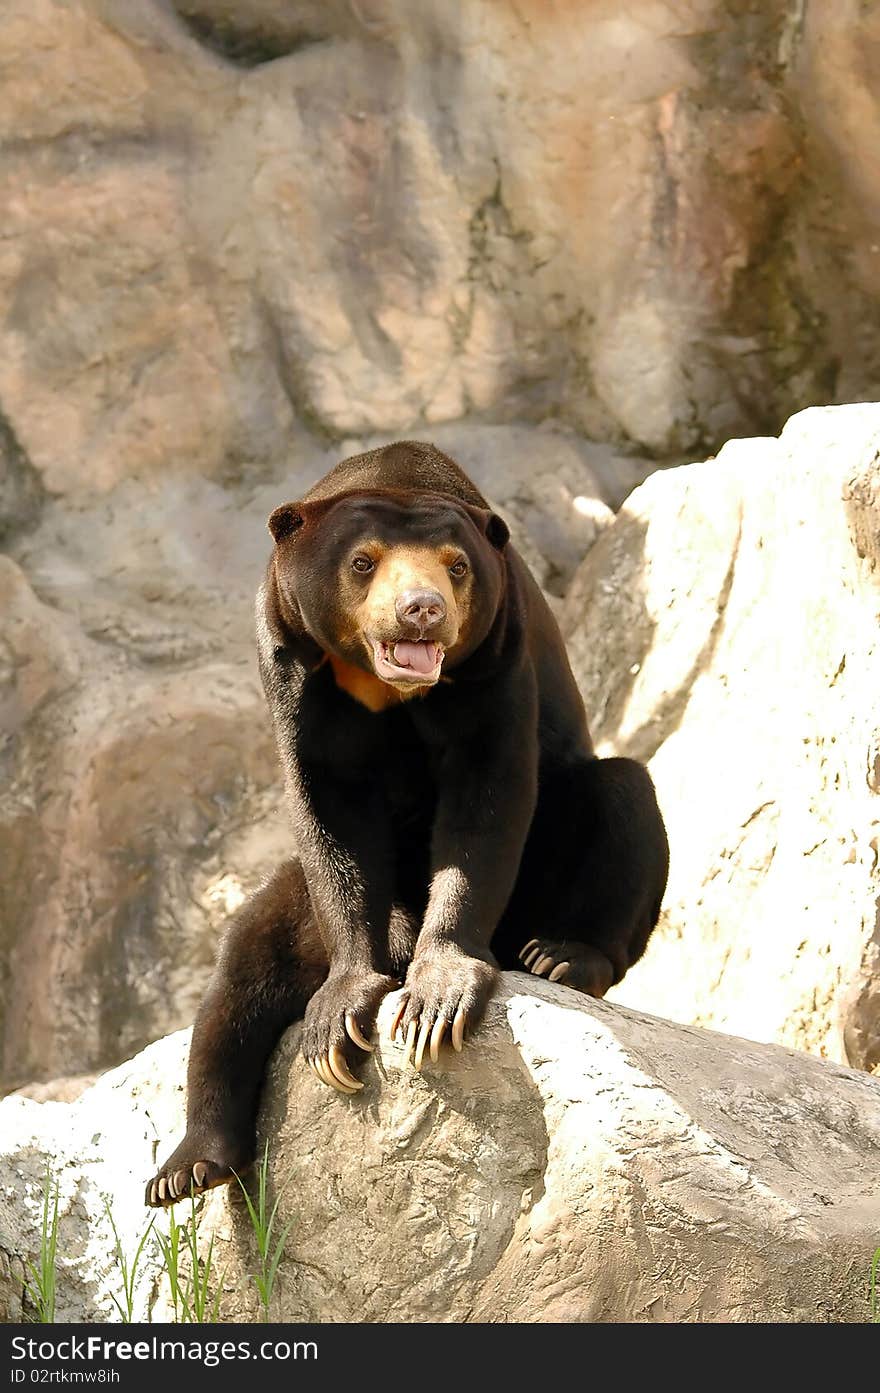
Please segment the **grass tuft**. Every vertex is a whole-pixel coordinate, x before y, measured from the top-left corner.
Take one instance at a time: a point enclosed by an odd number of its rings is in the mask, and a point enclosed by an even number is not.
[[[873,1253],[870,1270],[870,1306],[872,1323],[880,1324],[880,1245]]]
[[[169,1230],[167,1236],[157,1229],[155,1235],[168,1276],[175,1323],[215,1323],[219,1321],[219,1310],[223,1292],[223,1277],[218,1281],[214,1297],[209,1296],[213,1269],[214,1237],[212,1232],[205,1258],[199,1258],[196,1197],[190,1196],[191,1215],[182,1225],[177,1222],[174,1205],[168,1208]]]
[[[181,1314],[184,1307],[180,1260],[182,1251],[181,1240],[181,1227],[177,1222],[175,1209],[172,1205],[168,1210],[169,1230],[167,1235],[157,1229],[154,1234],[161,1258],[168,1276],[175,1323],[185,1319]]]
[[[255,1203],[240,1176],[235,1176],[242,1191],[257,1245],[260,1262],[260,1272],[250,1274],[258,1293],[263,1312],[262,1320],[267,1323],[270,1318],[270,1307],[278,1268],[292,1223],[291,1218],[276,1239],[275,1230],[279,1203],[281,1196],[277,1195],[269,1213],[268,1211],[268,1141],[264,1148],[263,1157],[257,1169],[257,1198]]]
[[[206,1256],[200,1260],[198,1252],[198,1236],[195,1197],[191,1196],[191,1216],[185,1228],[189,1258],[190,1271],[188,1288],[189,1306],[189,1320],[194,1323],[216,1323],[219,1319],[219,1308],[223,1289],[221,1278],[212,1301],[209,1292],[213,1263],[214,1235],[212,1231]]]
[[[138,1269],[146,1243],[153,1229],[155,1218],[151,1218],[138,1243],[130,1262],[123,1248],[113,1216],[108,1196],[103,1196],[104,1209],[113,1234],[116,1260],[122,1280],[123,1301],[119,1300],[115,1295],[111,1297],[123,1323],[132,1323],[133,1313],[134,1292]]]
[[[40,1251],[37,1267],[32,1263],[28,1263],[32,1280],[25,1282],[24,1295],[36,1312],[36,1323],[53,1323],[55,1318],[56,1272],[58,1229],[59,1189],[57,1181],[53,1184],[50,1167],[47,1163],[43,1187],[43,1196]]]

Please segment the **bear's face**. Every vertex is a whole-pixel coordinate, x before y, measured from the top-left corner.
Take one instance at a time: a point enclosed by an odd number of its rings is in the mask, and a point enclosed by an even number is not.
[[[275,568],[282,603],[289,614],[298,614],[307,632],[332,660],[350,664],[406,696],[433,686],[442,674],[468,657],[487,636],[497,613],[503,591],[505,570],[501,553],[509,537],[505,524],[495,514],[438,496],[374,493],[351,493],[335,499],[284,505],[273,513],[268,523],[276,541]]]

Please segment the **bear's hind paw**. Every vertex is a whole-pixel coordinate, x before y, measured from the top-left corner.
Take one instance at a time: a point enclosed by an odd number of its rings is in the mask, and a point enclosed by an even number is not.
[[[534,938],[525,944],[518,955],[524,971],[570,987],[597,998],[603,997],[614,981],[614,967],[606,955],[593,946],[570,940],[561,942],[542,938]]]
[[[145,1205],[154,1208],[166,1208],[179,1201],[202,1194],[208,1190],[231,1182],[236,1178],[237,1170],[231,1166],[203,1158],[195,1159],[190,1162],[172,1157],[147,1184],[145,1192]]]

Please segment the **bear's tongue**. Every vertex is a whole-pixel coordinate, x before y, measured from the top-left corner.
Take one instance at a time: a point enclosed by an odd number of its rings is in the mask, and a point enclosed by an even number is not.
[[[420,674],[430,674],[437,665],[438,655],[437,644],[426,641],[399,641],[393,647],[393,660],[398,666],[409,668]]]

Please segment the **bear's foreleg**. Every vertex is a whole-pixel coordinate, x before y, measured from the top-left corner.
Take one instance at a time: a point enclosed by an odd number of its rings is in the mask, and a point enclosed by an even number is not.
[[[400,983],[391,971],[389,934],[394,880],[394,858],[390,823],[383,793],[374,771],[335,766],[332,751],[317,768],[296,771],[290,780],[294,791],[298,845],[316,924],[330,969],[325,980],[307,1003],[302,1038],[302,1053],[320,1080],[345,1095],[364,1087],[352,1071],[373,1046],[370,1041],[381,1000]]]
[[[516,713],[521,730],[494,720],[464,733],[448,750],[431,842],[431,880],[428,904],[391,1033],[402,1031],[407,1057],[420,1070],[426,1051],[434,1062],[447,1032],[453,1048],[460,1051],[466,1033],[478,1026],[497,979],[497,963],[489,945],[515,884],[537,794],[536,749],[526,736],[534,716],[534,688],[523,682],[506,709]]]

